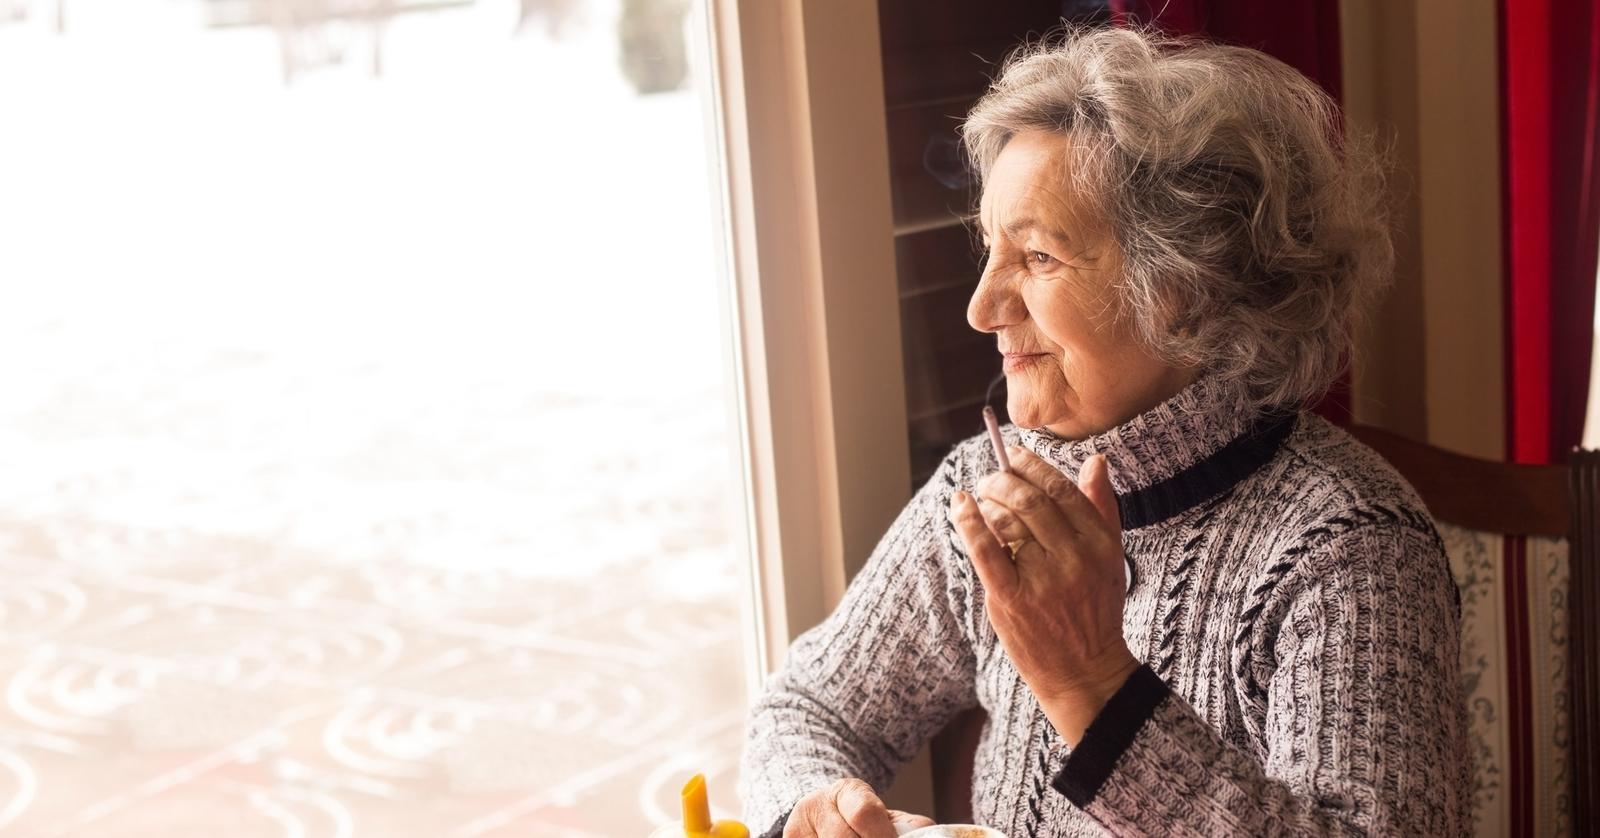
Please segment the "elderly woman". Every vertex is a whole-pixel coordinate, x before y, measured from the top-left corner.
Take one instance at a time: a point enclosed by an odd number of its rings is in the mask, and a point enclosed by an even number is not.
[[[1100,834],[1462,834],[1469,826],[1469,760],[1457,683],[1459,604],[1442,545],[1423,503],[1386,462],[1336,427],[1304,410],[1344,368],[1357,320],[1393,265],[1375,162],[1357,143],[1343,142],[1333,104],[1311,81],[1251,49],[1170,41],[1128,28],[1076,31],[1013,56],[961,129],[983,186],[977,221],[989,254],[967,315],[973,328],[996,335],[1008,386],[1008,474],[982,434],[958,445],[894,523],[830,618],[798,638],[751,712],[740,783],[748,821],[770,835],[881,838],[928,819],[886,810],[876,793],[958,711],[980,705],[989,715],[975,756],[973,817],[1011,837]]]

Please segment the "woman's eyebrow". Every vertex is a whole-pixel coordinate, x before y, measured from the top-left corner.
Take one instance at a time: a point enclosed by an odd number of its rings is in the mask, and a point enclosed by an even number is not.
[[[1072,245],[1072,238],[1063,230],[1053,227],[1049,224],[1044,224],[1033,217],[1023,216],[1004,225],[1006,236],[1013,238],[1018,238],[1029,230],[1036,230],[1045,234],[1049,238],[1054,238],[1059,245],[1066,246]],[[978,218],[978,230],[985,238],[989,237],[989,228]]]

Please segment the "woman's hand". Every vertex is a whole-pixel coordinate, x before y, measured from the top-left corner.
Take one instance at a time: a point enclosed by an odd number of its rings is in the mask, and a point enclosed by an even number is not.
[[[925,817],[888,809],[867,783],[859,779],[851,778],[838,781],[828,788],[808,795],[797,803],[785,825],[783,838],[893,838],[908,829],[934,825],[934,821]],[[897,825],[904,825],[906,829],[897,831]]]
[[[950,515],[985,588],[988,617],[1004,649],[1064,741],[1075,747],[1085,729],[1138,665],[1122,635],[1125,574],[1119,515],[1103,456],[1092,456],[1084,465],[1076,486],[1058,470],[1022,447],[1013,446],[1007,449],[1014,473],[995,472],[981,479],[975,488],[983,504],[960,490],[952,497]]]

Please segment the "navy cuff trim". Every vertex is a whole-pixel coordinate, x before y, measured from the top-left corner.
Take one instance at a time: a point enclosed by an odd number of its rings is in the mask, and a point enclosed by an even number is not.
[[[1092,803],[1111,774],[1117,761],[1131,745],[1136,735],[1171,691],[1167,684],[1146,665],[1140,665],[1112,697],[1087,729],[1077,747],[1070,752],[1061,770],[1051,784],[1078,808],[1084,809]]]

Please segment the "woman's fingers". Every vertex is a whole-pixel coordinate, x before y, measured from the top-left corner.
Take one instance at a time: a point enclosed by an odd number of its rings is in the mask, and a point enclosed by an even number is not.
[[[1017,570],[1008,552],[991,531],[974,498],[964,491],[957,491],[952,495],[950,518],[970,557],[981,581],[992,594],[1002,597],[1009,596],[1017,585]]]
[[[1102,512],[1090,498],[1061,471],[1023,446],[1011,446],[1008,451],[1013,470],[1046,494],[1066,518],[1069,526],[1079,534],[1100,532],[1104,518]],[[1104,456],[1096,454],[1090,457],[1079,472],[1081,482],[1097,460],[1104,467]],[[1114,496],[1106,479],[1107,494],[1114,508]]]
[[[1080,493],[1059,471],[1046,484],[1048,489],[1035,485],[1022,473],[1009,474],[998,472],[983,477],[975,487],[984,500],[982,511],[986,520],[1001,540],[1012,542],[1031,537],[1051,551],[1071,552],[1080,538],[1080,533],[1055,499],[1057,494]]]
[[[889,811],[869,784],[859,778],[847,778],[835,782],[829,787],[806,796],[797,803],[785,825],[784,838],[896,838],[896,830]]]
[[[868,838],[852,828],[845,816],[838,809],[823,809],[813,815],[807,826],[797,831],[793,838]],[[786,827],[785,838],[791,838]]]
[[[1008,546],[1027,539],[1035,538],[1026,525],[1008,508],[989,497],[978,499],[978,508],[983,519],[988,528],[997,541]]]
[[[935,825],[935,821],[927,817],[898,810],[890,809],[890,814],[897,833],[902,834],[921,828]]]
[[[1121,535],[1120,514],[1113,488],[1111,484],[1104,455],[1096,454],[1089,458],[1080,473],[1078,487],[1099,513],[1112,534]]]
[[[849,831],[841,832],[845,835],[866,838],[897,838],[888,810],[882,801],[865,781],[853,778],[835,786],[834,807]]]

